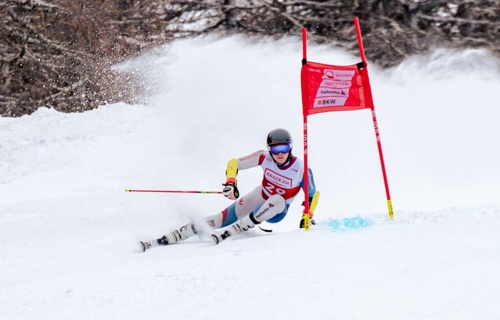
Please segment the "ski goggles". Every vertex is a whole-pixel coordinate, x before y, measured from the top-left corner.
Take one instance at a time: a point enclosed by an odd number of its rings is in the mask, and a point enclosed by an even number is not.
[[[286,154],[286,153],[290,152],[291,148],[291,144],[287,144],[280,144],[267,146],[269,150],[272,154],[277,155],[280,153]]]

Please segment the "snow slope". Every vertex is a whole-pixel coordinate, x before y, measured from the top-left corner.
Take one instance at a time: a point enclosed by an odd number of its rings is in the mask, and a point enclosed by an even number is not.
[[[499,106],[495,95],[500,81],[498,63],[483,51],[436,51],[429,55],[409,59],[393,70],[383,71],[370,64],[370,73],[395,212],[394,222],[387,218],[385,195],[373,130],[369,111],[321,114],[309,117],[310,162],[321,197],[315,217],[320,224],[308,233],[298,229],[301,199],[293,204],[288,217],[268,234],[255,230],[214,247],[206,235],[178,245],[138,254],[137,240],[157,237],[187,222],[221,210],[231,202],[221,196],[193,194],[143,194],[123,192],[126,188],[208,190],[220,190],[227,160],[263,148],[267,132],[276,127],[287,127],[295,137],[294,153],[301,155],[302,121],[299,82],[301,48],[298,40],[264,41],[256,45],[237,37],[217,39],[211,37],[174,43],[120,67],[142,69],[150,91],[147,105],[114,104],[81,114],[61,114],[47,108],[17,119],[0,118],[0,314],[2,319],[268,319],[500,319],[500,311],[495,303],[500,295],[500,234],[500,195]],[[324,47],[310,46],[309,60],[335,64],[357,63],[359,58]],[[240,192],[249,192],[261,179],[259,168],[239,172]]]

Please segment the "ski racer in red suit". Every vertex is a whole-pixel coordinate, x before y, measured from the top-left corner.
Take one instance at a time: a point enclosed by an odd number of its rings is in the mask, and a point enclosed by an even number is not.
[[[231,159],[228,164],[226,172],[226,181],[223,185],[223,196],[235,201],[228,207],[220,212],[205,218],[206,223],[214,229],[228,227],[222,235],[212,235],[216,244],[228,236],[235,235],[246,231],[264,221],[271,223],[278,223],[286,216],[289,206],[303,187],[303,180],[304,166],[303,161],[292,155],[293,142],[290,133],[284,129],[276,129],[267,134],[267,151],[261,150],[237,159]],[[240,198],[236,178],[239,170],[245,170],[259,166],[263,169],[263,183],[247,194]],[[153,246],[174,244],[197,234],[197,229],[193,223],[188,224],[151,242],[142,242],[144,252]],[[308,198],[310,204],[316,191],[312,172],[309,168],[308,175]],[[304,222],[303,216],[299,227],[303,228]],[[314,220],[310,220],[313,225]]]

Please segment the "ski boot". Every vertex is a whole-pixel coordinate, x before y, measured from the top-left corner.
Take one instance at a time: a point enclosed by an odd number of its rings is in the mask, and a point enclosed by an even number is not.
[[[144,252],[154,247],[162,245],[169,245],[174,244],[180,241],[186,240],[186,239],[195,235],[198,233],[194,225],[190,223],[165,235],[155,240],[149,241],[140,241],[141,246],[143,251]]]

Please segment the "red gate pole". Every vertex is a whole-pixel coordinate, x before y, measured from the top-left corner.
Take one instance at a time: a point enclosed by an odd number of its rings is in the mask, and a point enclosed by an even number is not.
[[[308,232],[310,225],[310,219],[309,206],[310,208],[309,199],[309,195],[308,158],[308,141],[307,118],[307,113],[303,108],[303,140],[304,154],[303,158],[304,162],[304,171],[303,178],[304,188],[303,186],[305,200],[304,201],[304,230]],[[303,49],[303,54],[302,65],[307,64],[307,29],[303,27],[302,31]]]
[[[394,216],[392,205],[387,177],[382,148],[379,130],[374,105],[375,104],[371,103],[371,107],[372,117],[376,138],[379,155],[386,193],[388,210],[389,216],[393,220]],[[362,40],[361,32],[358,18],[355,16],[354,20],[358,42],[358,45],[363,65],[364,63],[364,71],[366,78],[368,78],[368,72],[365,54],[363,45]],[[370,98],[372,101],[371,92],[371,88],[370,91]],[[366,82],[369,83],[369,81]]]

